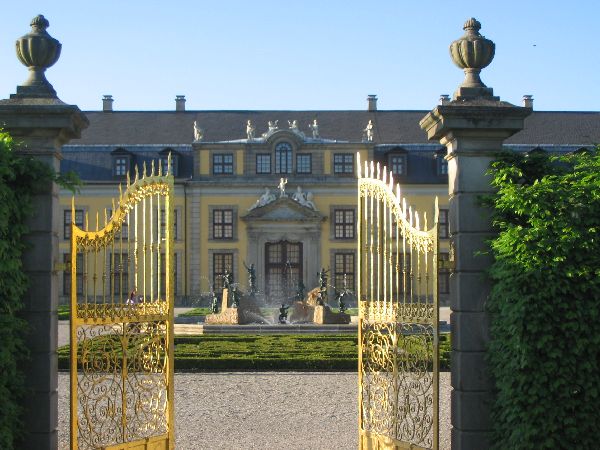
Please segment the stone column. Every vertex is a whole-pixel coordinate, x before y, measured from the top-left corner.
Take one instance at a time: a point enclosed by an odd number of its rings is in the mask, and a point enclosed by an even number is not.
[[[58,416],[57,387],[57,329],[58,280],[55,265],[58,261],[58,234],[61,221],[58,204],[58,187],[52,183],[40,187],[33,197],[33,208],[36,214],[28,222],[29,233],[25,238],[29,247],[23,256],[23,266],[29,280],[29,288],[24,300],[24,308],[20,315],[27,321],[29,329],[25,342],[30,354],[29,360],[20,368],[24,372],[27,394],[23,405],[25,432],[23,440],[15,446],[21,449],[42,450],[58,448],[57,436]],[[38,16],[31,22],[32,32],[17,40],[17,57],[30,69],[30,78],[8,99],[0,101],[0,123],[17,141],[24,143],[20,151],[46,163],[55,170],[59,171],[61,146],[71,139],[80,137],[80,131],[88,126],[88,122],[77,106],[67,105],[57,98],[56,93],[44,75],[45,69],[55,63],[60,53],[60,43],[49,36],[45,30],[49,23],[43,16]]]
[[[420,126],[427,132],[428,138],[437,140],[447,147],[449,186],[449,216],[451,240],[454,251],[455,268],[451,276],[450,288],[452,347],[452,366],[451,381],[453,390],[451,400],[452,450],[484,450],[488,448],[491,428],[490,412],[493,399],[491,378],[484,359],[489,338],[489,320],[485,306],[491,287],[485,273],[493,261],[490,254],[480,254],[488,250],[487,240],[494,236],[490,219],[490,211],[478,205],[480,196],[493,191],[487,171],[495,153],[502,150],[504,140],[523,129],[524,120],[531,112],[530,108],[517,107],[493,96],[493,90],[482,83],[479,77],[480,70],[491,62],[494,54],[494,43],[479,34],[480,24],[474,19],[469,19],[464,27],[466,35],[451,44],[450,51],[454,62],[466,72],[465,80],[454,95],[453,100],[438,106],[420,121]]]

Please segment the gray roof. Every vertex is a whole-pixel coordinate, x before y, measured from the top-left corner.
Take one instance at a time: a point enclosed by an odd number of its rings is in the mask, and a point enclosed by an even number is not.
[[[116,146],[138,144],[157,144],[164,145],[191,144],[193,137],[193,121],[205,130],[204,141],[225,141],[246,138],[246,120],[252,120],[258,136],[267,130],[267,121],[278,120],[280,128],[287,128],[287,120],[298,120],[300,129],[311,136],[308,125],[314,118],[318,120],[321,138],[361,142],[362,132],[369,120],[373,120],[375,127],[374,140],[376,144],[408,143],[413,144],[428,143],[425,132],[420,129],[419,122],[429,111],[407,111],[191,111],[182,112],[168,111],[121,111],[107,112],[97,111],[85,112],[90,122],[89,128],[83,131],[81,139],[73,140],[70,144],[100,144]],[[600,112],[533,112],[525,121],[525,129],[509,139],[506,143],[534,145],[552,144],[571,145],[588,145],[600,142]]]

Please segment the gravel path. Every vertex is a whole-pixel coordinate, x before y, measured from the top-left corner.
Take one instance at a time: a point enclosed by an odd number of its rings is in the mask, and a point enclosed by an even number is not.
[[[357,375],[353,373],[334,373],[254,372],[250,373],[216,373],[198,374],[176,373],[175,380],[176,445],[177,450],[240,450],[244,449],[295,450],[332,450],[357,448]],[[59,449],[68,449],[69,403],[68,374],[59,373]],[[450,449],[449,425],[450,415],[450,373],[442,373],[440,378],[441,394],[440,398],[441,430],[440,449]]]

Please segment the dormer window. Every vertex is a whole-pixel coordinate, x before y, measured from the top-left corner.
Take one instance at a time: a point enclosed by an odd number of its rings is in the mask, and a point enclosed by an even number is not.
[[[401,147],[395,147],[388,155],[388,166],[390,170],[394,176],[403,176],[407,174],[407,151]]]
[[[445,158],[446,154],[446,150],[442,148],[442,150],[437,151],[435,155],[436,165],[436,171],[438,176],[446,176],[448,173],[448,162]]]
[[[159,151],[159,156],[161,161],[162,173],[165,174],[168,166],[168,159],[170,153],[171,155],[171,173],[174,177],[178,177],[179,154],[174,150],[170,148],[166,148],[160,152]]]
[[[112,170],[113,176],[118,178],[125,177],[129,172],[131,165],[131,161],[132,157],[131,153],[126,150],[122,148],[116,148],[112,153],[112,164],[113,162]]]
[[[275,173],[285,174],[292,173],[292,147],[290,143],[284,142],[279,142],[275,147]]]
[[[114,168],[114,172],[115,176],[125,176],[127,172],[128,160],[128,158],[124,157],[117,157],[116,159],[115,157]]]

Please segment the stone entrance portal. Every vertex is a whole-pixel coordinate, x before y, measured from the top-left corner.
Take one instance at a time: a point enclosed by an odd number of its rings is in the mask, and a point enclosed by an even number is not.
[[[324,217],[321,213],[296,201],[289,197],[280,197],[264,206],[254,208],[241,218],[246,224],[248,243],[248,262],[264,262],[264,266],[257,271],[257,286],[259,293],[266,294],[268,300],[283,302],[287,299],[286,288],[294,295],[296,286],[288,286],[286,282],[296,283],[301,279],[306,286],[316,286],[318,281],[317,274],[321,266],[321,228]]]
[[[286,241],[265,244],[265,284],[266,296],[268,300],[287,302],[293,299],[299,281],[303,281],[303,244]]]

